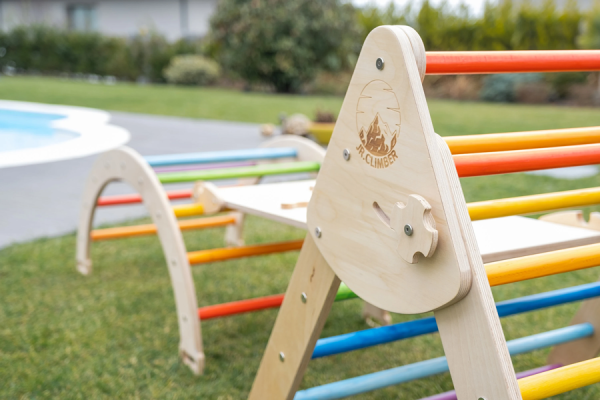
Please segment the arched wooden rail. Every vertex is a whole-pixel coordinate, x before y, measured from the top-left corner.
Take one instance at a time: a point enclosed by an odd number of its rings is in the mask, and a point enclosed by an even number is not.
[[[139,193],[158,233],[168,267],[175,298],[180,337],[179,350],[183,360],[195,373],[202,373],[204,368],[204,355],[201,337],[200,323],[197,317],[197,305],[196,294],[183,238],[174,213],[162,187],[154,172],[139,154],[127,147],[123,147],[103,154],[95,161],[84,189],[77,236],[77,268],[84,276],[92,272],[92,263],[90,257],[90,234],[97,201],[104,188],[110,183],[116,181],[125,181]]]

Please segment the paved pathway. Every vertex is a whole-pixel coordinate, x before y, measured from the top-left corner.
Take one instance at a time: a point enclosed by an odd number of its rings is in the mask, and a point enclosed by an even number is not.
[[[74,160],[22,167],[0,169],[0,249],[12,243],[26,241],[45,236],[57,236],[76,230],[81,193],[95,156]],[[256,147],[263,139],[259,133],[258,125],[251,124],[178,118],[116,112],[111,112],[111,123],[128,129],[132,137],[128,145],[144,155],[216,150],[251,148]],[[96,213],[95,224],[116,222],[139,217],[146,214],[141,206],[103,208]],[[105,190],[105,194],[131,193],[126,184],[112,184]],[[191,185],[172,185],[171,188],[189,187]]]

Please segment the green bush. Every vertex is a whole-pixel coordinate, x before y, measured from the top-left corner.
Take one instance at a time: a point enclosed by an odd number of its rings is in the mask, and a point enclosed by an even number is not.
[[[531,73],[526,74],[507,74],[491,75],[485,78],[483,82],[483,86],[480,92],[480,97],[482,100],[496,102],[513,102],[516,98],[516,89],[519,84],[541,82],[544,78],[543,74]]]
[[[304,84],[310,82],[320,70],[338,71],[352,66],[360,46],[360,32],[355,9],[352,5],[339,0],[221,0],[211,21],[212,46],[224,67],[251,83],[269,83],[279,92],[298,92]]]
[[[78,73],[116,76],[122,79],[134,80],[142,78],[154,82],[165,81],[162,74],[172,57],[178,54],[201,52],[201,43],[184,41],[169,43],[161,36],[153,32],[143,33],[129,39],[104,36],[97,33],[68,31],[42,25],[18,27],[8,32],[0,32],[0,47],[6,49],[6,54],[0,58],[0,67],[10,66],[21,72],[63,73],[74,74]]]
[[[493,50],[502,50],[573,49],[578,48],[578,39],[581,33],[580,28],[583,17],[578,10],[575,2],[571,1],[562,9],[556,8],[553,0],[547,0],[540,6],[534,7],[528,1],[515,4],[510,0],[486,3],[482,16],[473,16],[466,6],[452,7],[446,2],[439,2],[436,6],[428,0],[424,0],[420,8],[414,8],[409,4],[402,9],[391,5],[385,10],[370,6],[360,10],[359,20],[364,37],[377,26],[383,24],[406,24],[414,28],[419,32],[428,51]],[[591,37],[596,38],[595,46],[600,48],[600,18],[588,22]],[[586,43],[594,42],[588,39]]]
[[[205,85],[213,83],[219,78],[220,72],[220,67],[215,61],[198,55],[181,55],[172,58],[170,63],[164,71],[164,76],[169,83],[187,85]]]

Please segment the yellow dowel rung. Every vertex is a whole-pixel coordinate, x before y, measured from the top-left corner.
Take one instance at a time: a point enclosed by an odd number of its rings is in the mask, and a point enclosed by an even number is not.
[[[291,251],[296,250],[300,250],[304,240],[296,240],[294,241],[290,241],[277,243],[254,245],[229,248],[222,248],[197,251],[188,253],[188,259],[191,264],[196,264],[221,261],[238,258],[276,253]]]
[[[600,382],[600,358],[593,359],[563,367],[528,377],[518,380],[523,400],[538,400],[543,399],[593,384]]]
[[[200,203],[193,203],[189,204],[179,205],[173,207],[173,210],[177,218],[192,216],[196,216],[204,214],[204,206]]]
[[[600,143],[600,127],[585,127],[581,128],[573,128],[548,130],[485,134],[443,137],[453,154],[460,154],[517,150],[544,148],[585,144]],[[323,140],[328,141],[334,128],[335,123],[313,123],[308,130],[318,137],[323,136]]]
[[[530,149],[600,143],[600,127],[586,127],[582,128],[576,128],[519,132],[443,137],[453,154],[459,154],[489,152]]]
[[[485,267],[489,282],[491,286],[495,286],[562,273],[598,266],[600,265],[600,244],[593,244],[584,246],[538,254],[512,259],[486,264]]]
[[[157,227],[153,224],[145,224],[147,225],[130,226],[101,229],[91,231],[91,238],[93,241],[113,239],[155,234],[157,233]],[[189,220],[178,221],[179,228],[182,230],[201,229],[217,227],[228,225],[236,223],[236,218],[227,214],[226,216],[220,216]]]
[[[560,192],[494,200],[477,202],[467,204],[470,216],[472,221],[515,215],[521,215],[545,212],[554,210],[600,204],[600,188],[588,188],[583,189]]]

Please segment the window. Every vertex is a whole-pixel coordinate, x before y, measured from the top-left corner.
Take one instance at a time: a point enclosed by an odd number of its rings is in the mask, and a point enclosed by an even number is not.
[[[81,4],[79,5],[69,5],[67,8],[68,28],[73,30],[80,31],[95,31],[97,28],[97,15],[95,6],[88,4]]]

